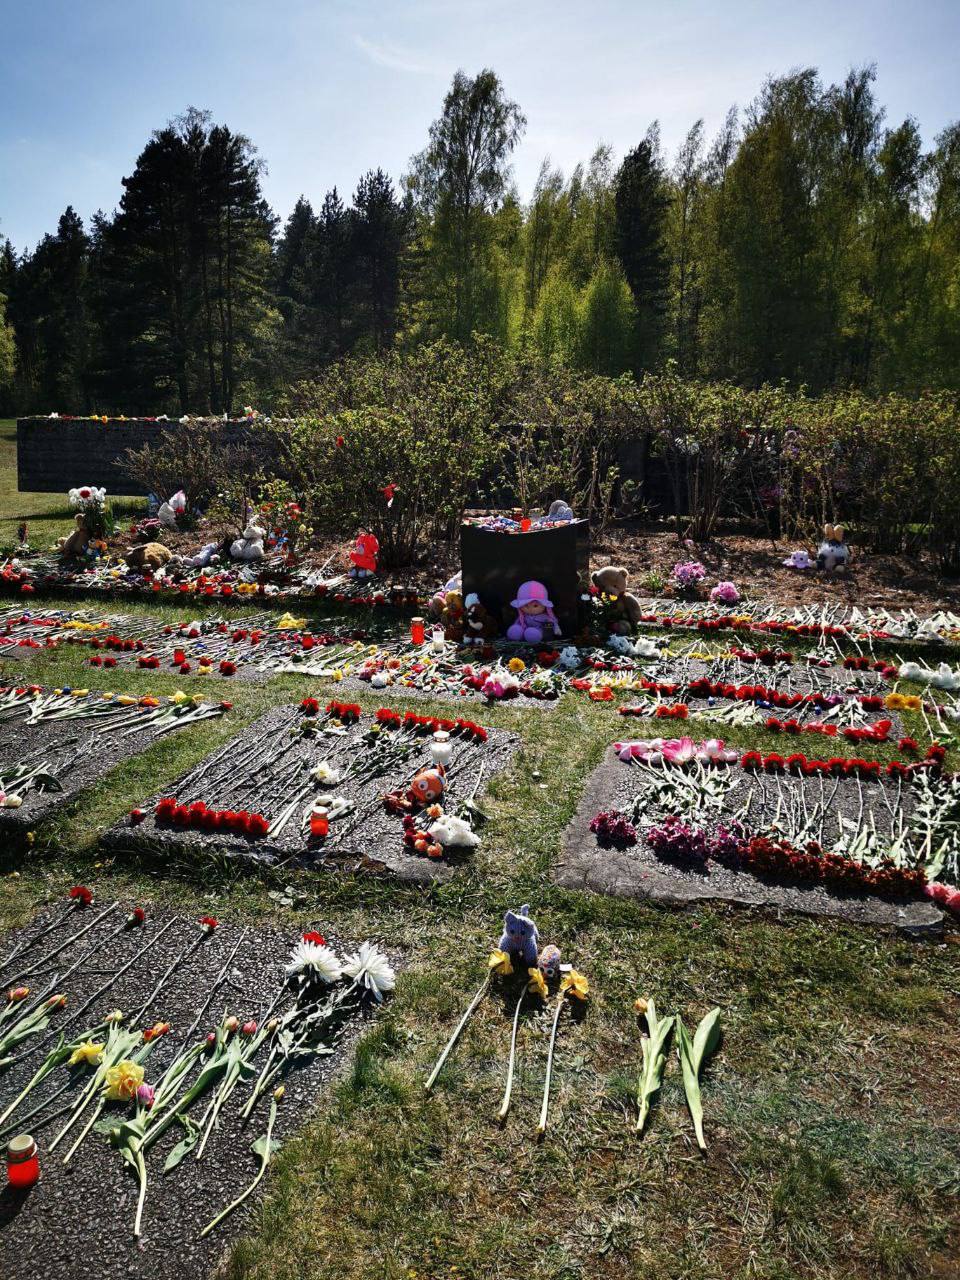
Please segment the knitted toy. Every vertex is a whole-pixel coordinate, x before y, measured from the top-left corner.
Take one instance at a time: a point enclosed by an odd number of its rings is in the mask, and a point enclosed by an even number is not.
[[[548,629],[556,636],[561,635],[561,629],[553,611],[553,606],[545,586],[533,580],[522,584],[515,599],[511,602],[511,606],[517,610],[515,622],[507,630],[508,638],[515,641],[524,640],[530,643],[541,643]]]
[[[234,559],[248,562],[263,559],[264,555],[264,532],[258,525],[250,524],[244,529],[243,534],[230,545],[230,555]]]
[[[537,966],[539,936],[535,922],[529,916],[529,905],[523,905],[518,912],[506,911],[504,919],[504,931],[498,943],[499,949],[505,952],[513,959],[517,959],[523,967],[529,969]]]
[[[75,516],[75,522],[76,528],[66,537],[59,540],[57,544],[57,549],[63,558],[79,558],[85,554],[91,537],[84,511],[78,511]]]
[[[353,566],[349,572],[352,577],[362,579],[376,574],[378,567],[379,542],[375,535],[361,530],[349,555]]]
[[[575,517],[573,511],[565,501],[557,499],[550,506],[545,516],[540,517],[535,523],[542,524],[574,521]]]
[[[495,637],[498,632],[497,622],[482,604],[477,593],[471,593],[464,599],[463,644],[468,645],[482,645]]]
[[[168,564],[172,558],[172,553],[165,545],[155,542],[151,542],[126,549],[124,558],[128,566],[133,569],[142,569],[146,567],[155,571]]]
[[[838,525],[824,524],[824,540],[818,549],[817,558],[817,568],[828,571],[845,568],[849,557],[849,549],[844,541],[845,535],[843,526]]]
[[[623,622],[614,623],[613,630],[628,631],[639,622],[643,612],[640,600],[626,589],[629,576],[627,569],[611,566],[606,566],[591,574],[592,583],[602,592],[615,599],[617,611],[623,615]]]
[[[549,981],[559,977],[561,962],[561,952],[555,944],[548,944],[539,951],[538,966],[544,978]]]

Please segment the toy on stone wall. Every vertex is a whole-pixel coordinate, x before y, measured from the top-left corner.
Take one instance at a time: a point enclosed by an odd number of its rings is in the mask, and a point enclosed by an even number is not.
[[[540,517],[534,524],[566,523],[575,520],[574,512],[565,501],[558,499],[552,502],[545,516]]]
[[[150,542],[133,547],[127,548],[124,554],[124,560],[131,569],[139,569],[148,568],[155,572],[170,563],[173,557],[171,551],[161,543]]]
[[[545,586],[538,581],[529,581],[522,584],[515,599],[510,604],[517,611],[515,621],[507,630],[508,638],[515,641],[524,640],[530,643],[540,643],[549,631],[556,636],[561,635],[561,629],[553,611],[553,606]]]
[[[537,967],[539,935],[536,924],[529,915],[529,904],[524,904],[518,912],[506,911],[504,918],[504,930],[498,944],[499,949],[528,969]]]
[[[177,521],[186,509],[186,495],[181,489],[158,507],[157,518],[163,527],[175,531],[178,527]]]
[[[248,562],[261,560],[264,556],[264,545],[265,531],[255,524],[251,523],[244,530],[240,538],[236,539],[230,546],[230,554],[233,559]]]
[[[57,547],[58,552],[64,559],[79,558],[84,555],[91,538],[86,515],[84,511],[78,511],[74,517],[76,527],[69,535],[58,540]]]
[[[817,558],[817,568],[828,572],[840,569],[845,569],[849,558],[849,549],[845,541],[845,532],[842,525],[824,524],[824,540],[818,549]]]
[[[627,569],[610,566],[606,566],[592,573],[591,580],[598,589],[615,600],[617,614],[622,615],[622,620],[614,619],[610,629],[622,633],[628,633],[641,619],[643,611],[640,600],[626,589],[629,576]]]
[[[353,566],[350,571],[351,578],[363,579],[377,574],[378,564],[379,542],[374,534],[361,530],[350,553],[350,558]]]
[[[464,605],[460,590],[451,590],[446,593],[444,605],[440,618],[443,628],[443,635],[446,640],[460,643],[464,637]]]
[[[463,640],[464,645],[486,644],[498,634],[499,629],[493,616],[483,605],[476,593],[471,593],[464,599]]]

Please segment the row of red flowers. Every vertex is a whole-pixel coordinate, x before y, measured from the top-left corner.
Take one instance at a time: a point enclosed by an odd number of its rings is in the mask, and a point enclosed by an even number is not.
[[[818,733],[828,737],[841,736],[851,742],[874,742],[881,743],[887,741],[892,727],[892,720],[888,719],[879,720],[871,726],[861,728],[850,726],[841,729],[838,725],[832,723],[826,724],[817,723],[801,724],[797,719],[781,720],[775,717],[768,717],[765,722],[765,727],[770,731],[795,735],[802,733]],[[900,742],[901,747],[906,743],[912,743],[915,749],[917,744],[911,739],[903,738]]]
[[[946,751],[939,743],[933,743],[923,760],[909,765],[897,760],[887,764],[855,757],[847,758],[835,757],[825,760],[811,759],[802,753],[796,753],[785,757],[776,753],[765,754],[757,751],[747,751],[740,756],[739,763],[744,770],[755,773],[762,772],[780,774],[788,773],[805,776],[853,777],[863,780],[878,780],[883,776],[904,778],[921,769],[941,770]]]
[[[254,812],[211,809],[201,800],[187,805],[180,805],[175,798],[163,798],[155,805],[155,818],[158,823],[167,824],[183,829],[189,828],[209,832],[230,832],[254,838],[265,837],[270,825],[262,814]]]

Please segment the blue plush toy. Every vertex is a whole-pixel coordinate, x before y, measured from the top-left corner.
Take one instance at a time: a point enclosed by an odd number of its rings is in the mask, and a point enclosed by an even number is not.
[[[524,968],[532,968],[537,966],[539,936],[535,922],[529,916],[529,905],[524,904],[517,913],[507,910],[504,919],[504,931],[499,942],[499,949],[507,953],[513,959],[517,959]]]

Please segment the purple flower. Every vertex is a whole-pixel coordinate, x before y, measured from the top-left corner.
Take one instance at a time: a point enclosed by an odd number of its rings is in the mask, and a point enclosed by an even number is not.
[[[143,1083],[137,1088],[136,1095],[137,1104],[148,1110],[152,1108],[155,1098],[155,1090],[153,1086]]]
[[[727,581],[720,581],[712,589],[710,593],[710,598],[712,601],[719,602],[726,604],[733,604],[737,602],[739,598],[739,591],[733,582]]]

